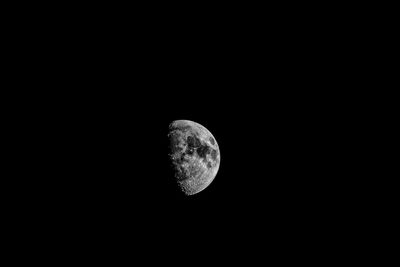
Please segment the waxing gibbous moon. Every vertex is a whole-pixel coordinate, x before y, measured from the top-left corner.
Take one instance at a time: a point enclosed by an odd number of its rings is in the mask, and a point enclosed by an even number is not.
[[[169,137],[171,142],[170,157],[175,169],[177,183],[186,195],[193,195],[202,191],[208,187],[215,178],[218,172],[220,164],[220,152],[218,144],[215,138],[210,131],[200,124],[189,120],[175,120],[169,126]]]

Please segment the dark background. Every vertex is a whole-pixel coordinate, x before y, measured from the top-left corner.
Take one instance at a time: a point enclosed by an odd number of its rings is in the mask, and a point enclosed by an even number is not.
[[[265,38],[263,42],[242,37],[245,41],[237,41],[234,34],[231,38],[208,38],[216,44],[206,47],[204,41],[189,40],[185,46],[163,45],[159,48],[152,42],[152,47],[146,42],[131,48],[126,47],[121,55],[117,52],[112,59],[93,48],[87,51],[78,50],[75,55],[79,61],[69,59],[54,84],[63,88],[55,94],[64,108],[65,127],[73,146],[83,159],[79,166],[89,175],[87,185],[114,190],[113,195],[129,199],[129,189],[150,203],[173,199],[186,200],[167,188],[170,175],[166,166],[167,127],[170,122],[177,119],[193,120],[205,126],[214,134],[221,149],[221,166],[218,176],[209,188],[200,194],[186,199],[222,202],[252,203],[249,207],[280,198],[279,205],[295,205],[299,200],[312,202],[309,195],[324,195],[324,188],[319,185],[321,176],[332,176],[332,163],[329,159],[334,155],[327,153],[336,143],[335,120],[340,109],[335,102],[338,91],[334,74],[335,66],[320,66],[318,50],[295,46],[300,52],[293,53],[293,48],[285,47],[291,42]],[[127,195],[118,193],[120,187],[127,191]],[[114,181],[109,180],[110,176],[116,177]],[[53,101],[52,105],[56,106],[60,103]],[[253,45],[246,45],[251,40]]]
[[[335,101],[336,90],[331,78],[312,58],[298,59],[288,50],[278,44],[258,47],[257,53],[251,47],[237,53],[237,48],[205,49],[198,46],[182,49],[172,49],[166,54],[175,56],[163,61],[151,51],[133,48],[140,56],[127,60],[124,53],[116,62],[108,60],[99,65],[90,64],[82,70],[84,77],[75,77],[78,63],[69,66],[71,73],[65,87],[65,95],[58,92],[63,109],[61,118],[54,118],[61,129],[54,130],[61,138],[54,144],[65,150],[60,159],[61,168],[53,168],[55,177],[62,177],[56,183],[61,194],[61,211],[67,210],[68,217],[97,225],[109,224],[130,229],[130,225],[154,229],[187,228],[198,228],[201,233],[211,232],[245,234],[261,234],[265,231],[276,238],[294,234],[301,235],[332,223],[343,193],[342,174],[337,166],[342,164],[338,149],[341,132],[336,128],[339,107]],[[188,119],[202,124],[213,133],[220,147],[221,161],[219,172],[210,186],[197,195],[186,197],[178,189],[174,183],[168,159],[168,124],[177,119]],[[59,199],[58,190],[53,193]]]
[[[330,25],[304,21],[303,25],[278,17],[268,16],[265,20],[256,18],[248,25],[241,21],[212,24],[169,24],[139,21],[126,24],[123,17],[117,27],[87,23],[72,25],[57,24],[54,28],[44,31],[39,26],[27,40],[32,44],[24,59],[29,63],[22,65],[32,74],[25,78],[38,89],[21,94],[20,98],[29,103],[34,111],[25,113],[34,145],[32,155],[38,163],[32,166],[41,178],[30,182],[26,187],[39,188],[32,193],[35,201],[26,205],[34,211],[33,217],[40,221],[44,214],[48,219],[43,225],[89,243],[115,241],[122,246],[140,238],[144,247],[170,247],[173,240],[185,244],[194,237],[209,244],[210,250],[219,251],[219,244],[233,248],[239,239],[242,246],[258,242],[266,244],[257,249],[283,254],[287,251],[317,250],[319,244],[342,234],[342,226],[350,227],[348,219],[357,209],[357,201],[349,203],[354,187],[348,167],[353,163],[352,150],[343,140],[353,138],[349,129],[358,121],[357,113],[349,113],[358,93],[348,93],[355,85],[347,77],[354,74],[353,59],[346,53],[354,48],[335,37]],[[186,119],[200,123],[213,133],[220,147],[221,157],[220,169],[215,179],[205,190],[193,196],[184,196],[175,185],[168,160],[168,124],[177,119]]]

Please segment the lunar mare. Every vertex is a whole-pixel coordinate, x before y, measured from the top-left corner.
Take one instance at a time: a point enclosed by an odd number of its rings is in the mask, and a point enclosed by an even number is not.
[[[215,138],[208,129],[198,123],[187,120],[178,120],[171,123],[170,126],[169,138],[171,139],[171,152],[170,157],[174,166],[177,180],[180,187],[185,194],[190,195],[196,194],[207,188],[214,179],[219,169],[220,159],[220,152],[217,142]]]
[[[202,138],[210,137],[214,137],[213,136],[210,131],[203,126],[195,122],[186,120],[179,120],[173,122],[172,125],[179,127],[191,127],[191,130],[195,133],[199,134]],[[214,139],[215,141],[215,138]]]

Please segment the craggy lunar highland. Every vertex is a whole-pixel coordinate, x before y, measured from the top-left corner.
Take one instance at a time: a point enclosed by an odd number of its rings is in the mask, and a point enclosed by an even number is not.
[[[176,179],[183,192],[187,195],[192,195],[198,193],[206,188],[213,180],[218,172],[220,160],[220,153],[217,142],[210,132],[203,126],[194,122],[186,120],[178,120],[173,122],[169,125],[170,155],[172,166],[174,167]]]

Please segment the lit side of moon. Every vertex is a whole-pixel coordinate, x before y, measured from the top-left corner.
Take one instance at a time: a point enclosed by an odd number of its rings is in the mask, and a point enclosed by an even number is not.
[[[195,122],[187,120],[176,120],[171,123],[169,127],[169,136],[171,143],[170,158],[175,170],[177,181],[183,192],[187,195],[193,195],[199,193],[209,186],[216,176],[218,172],[220,163],[220,150],[215,138],[205,127]]]

